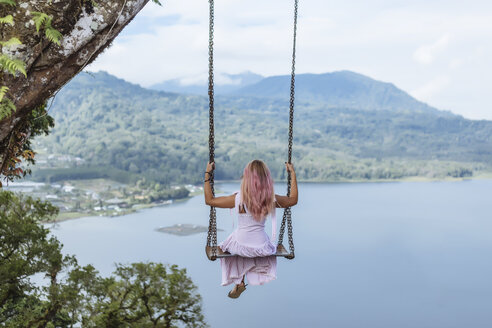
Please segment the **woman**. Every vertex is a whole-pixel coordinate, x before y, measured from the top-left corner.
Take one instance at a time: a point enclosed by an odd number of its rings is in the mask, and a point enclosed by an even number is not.
[[[222,250],[238,256],[221,258],[222,282],[223,286],[234,283],[235,287],[227,295],[232,298],[237,298],[246,289],[245,276],[251,285],[261,285],[276,278],[276,249],[275,240],[271,240],[264,230],[267,217],[272,215],[273,223],[272,239],[275,239],[276,228],[275,207],[287,208],[296,205],[298,198],[296,175],[292,164],[286,162],[286,169],[291,173],[291,191],[290,196],[282,196],[274,194],[274,183],[267,165],[260,160],[254,160],[246,165],[243,174],[240,191],[230,196],[214,197],[209,182],[215,163],[207,163],[204,186],[205,204],[219,208],[234,208],[238,215],[238,228],[231,233],[219,246]]]

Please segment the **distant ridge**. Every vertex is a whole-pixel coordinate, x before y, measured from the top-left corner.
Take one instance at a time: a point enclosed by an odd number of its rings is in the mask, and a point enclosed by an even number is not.
[[[137,89],[140,91],[145,92],[146,89],[137,84],[132,83],[125,80],[112,75],[105,71],[92,72],[84,71],[79,74],[73,78],[68,85],[69,88],[75,85],[79,88],[89,89],[94,88],[110,88],[113,90],[123,91],[127,91],[131,88]],[[64,88],[60,91],[63,92]]]
[[[322,105],[329,108],[341,108],[361,110],[388,110],[396,112],[412,113],[416,112],[433,114],[442,117],[449,117],[458,116],[450,112],[437,109],[417,100],[391,83],[378,81],[364,75],[349,71],[340,71],[331,73],[315,74],[296,74],[296,102]],[[288,101],[290,92],[290,75],[266,77],[250,72],[245,72],[240,74],[224,74],[225,78],[238,84],[216,86],[216,94],[225,97],[234,97],[279,100]],[[98,72],[83,72],[75,77],[68,88],[75,85],[79,88],[91,89],[96,88],[110,89],[114,91],[119,90],[127,92],[131,89],[139,90],[138,94],[152,96],[159,92],[170,95],[185,94],[207,96],[207,86],[191,85],[182,87],[177,80],[172,80],[161,83],[161,87],[147,88],[126,81],[103,71]],[[240,84],[246,86],[239,88]]]
[[[265,78],[260,75],[248,71],[238,74],[220,74],[215,76],[215,94],[225,94],[233,92],[239,89],[258,82]],[[186,84],[180,79],[171,79],[173,80],[164,81],[160,83],[150,86],[150,89],[154,90],[179,93],[201,95],[207,95],[208,89],[207,81]]]
[[[431,112],[452,115],[449,113],[440,111],[417,100],[391,83],[381,82],[360,74],[349,71],[339,71],[331,73],[315,74],[296,74],[296,99],[302,102],[317,103],[323,103],[331,107],[373,110],[385,110]],[[290,75],[268,77],[252,85],[244,87],[234,92],[233,95],[271,98],[279,98],[288,99],[290,91]]]

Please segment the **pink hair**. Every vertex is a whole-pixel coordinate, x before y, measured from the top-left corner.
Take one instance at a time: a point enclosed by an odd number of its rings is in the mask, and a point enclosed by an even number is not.
[[[255,220],[260,221],[275,210],[275,198],[273,180],[270,171],[265,163],[260,160],[254,160],[247,164],[244,170],[241,185],[241,201],[246,207]]]

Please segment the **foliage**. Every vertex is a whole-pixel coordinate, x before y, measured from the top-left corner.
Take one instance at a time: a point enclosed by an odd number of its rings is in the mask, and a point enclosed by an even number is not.
[[[196,292],[196,288],[192,282],[186,275],[186,270],[173,266],[167,267],[161,264],[149,263],[137,263],[127,266],[118,265],[113,277],[101,281],[98,298],[95,308],[97,314],[91,318],[96,327],[177,327],[181,325],[188,327],[205,327],[203,316],[201,312],[201,298]]]
[[[0,17],[0,24],[6,24],[13,25],[13,17],[12,15],[8,15],[4,17]]]
[[[67,180],[80,180],[104,178],[123,183],[132,184],[137,182],[140,177],[136,174],[122,170],[117,169],[110,167],[71,167],[67,168],[55,168],[36,170],[35,176],[38,181],[42,181],[50,183]]]
[[[58,300],[58,284],[56,279],[62,268],[73,262],[73,258],[61,256],[61,245],[54,237],[50,237],[47,229],[38,224],[39,220],[53,217],[59,210],[50,204],[28,197],[16,196],[10,192],[0,191],[0,322],[9,327],[17,327],[42,326],[42,322],[53,321],[60,308]],[[32,275],[44,273],[50,280],[50,286],[41,288],[36,286],[31,281]],[[41,295],[45,296],[46,300],[42,299]]]
[[[43,28],[45,32],[45,37],[50,41],[59,45],[60,45],[60,40],[62,35],[59,31],[52,27],[52,17],[46,14],[41,12],[37,12],[33,11],[32,13],[34,22],[35,22],[36,31],[39,33],[40,29]]]
[[[20,72],[26,76],[25,66],[24,62],[10,57],[0,52],[0,76],[2,76],[4,70],[10,74],[14,75],[18,72]],[[11,101],[4,101],[4,98],[8,90],[7,86],[1,86],[0,97],[0,120],[10,115],[13,110],[14,112],[15,107]],[[13,37],[6,41],[0,40],[0,51],[5,47],[9,48],[10,47],[21,44],[20,39]],[[14,23],[13,16],[9,14],[9,15],[0,18],[0,25],[13,25]],[[0,5],[5,5],[14,7],[16,5],[15,1],[11,0],[0,0]]]
[[[12,101],[9,99],[0,94],[0,99],[1,97],[0,104],[0,117],[4,118],[8,118],[16,109],[16,108]]]
[[[1,86],[3,87],[0,87],[0,102],[2,101],[9,88],[5,86]]]
[[[74,257],[61,255],[62,246],[39,221],[52,217],[57,213],[58,209],[48,203],[0,190],[0,326],[5,327],[163,327],[206,327],[201,307],[201,298],[195,286],[184,270],[174,266],[152,263],[136,263],[128,265],[118,265],[113,275],[109,277],[101,277],[92,265],[80,267]],[[33,276],[44,277],[44,284],[34,284],[32,280]]]
[[[15,4],[17,3],[13,0],[0,0],[0,4],[8,5],[13,6],[17,5]]]
[[[13,75],[14,75],[18,72],[22,73],[24,76],[28,76],[27,75],[25,68],[25,64],[22,60],[14,59],[11,58],[5,55],[1,54],[0,57],[0,67],[4,70]],[[12,39],[6,42],[5,41],[5,46],[9,46],[12,45]]]
[[[35,164],[35,152],[33,151],[31,143],[34,137],[41,135],[47,135],[54,126],[54,119],[46,113],[46,106],[44,105],[30,112],[26,120],[17,125],[17,128],[13,130],[0,146],[1,149],[6,149],[4,158],[0,167],[0,174],[4,176],[4,180],[10,181],[24,177],[32,172],[30,168],[22,168],[22,159],[26,163],[33,165]],[[0,181],[0,188],[2,185],[2,181]]]
[[[149,202],[156,202],[168,200],[173,199],[181,199],[185,198],[189,196],[189,192],[190,191],[185,188],[181,187],[182,188],[174,189],[170,190],[166,188],[158,183],[157,182],[154,186],[153,191],[150,193],[149,198]]]
[[[10,74],[14,75],[18,72],[20,72],[26,76],[25,66],[24,62],[10,57],[0,52],[0,77],[2,77],[4,70]],[[0,120],[10,116],[16,109],[16,108],[12,101],[6,97],[8,91],[8,87],[0,85]],[[0,40],[0,51],[5,47],[9,48],[9,47],[20,44],[20,41],[14,37],[6,41]],[[8,15],[0,18],[0,25],[14,25],[13,15]],[[0,0],[0,5],[5,5],[14,6],[17,4],[11,0]]]
[[[205,97],[180,95],[147,90],[115,78],[105,73],[96,73],[93,77],[86,74],[80,75],[60,92],[52,112],[57,122],[57,127],[50,136],[39,140],[49,153],[68,154],[86,159],[89,168],[75,167],[74,172],[81,170],[127,172],[129,178],[141,177],[167,185],[173,183],[201,183],[204,166],[208,158],[208,103]],[[439,178],[458,175],[469,176],[475,171],[485,169],[492,160],[492,122],[467,120],[455,115],[437,115],[433,112],[395,112],[387,110],[372,111],[329,107],[325,105],[303,103],[301,98],[297,107],[294,129],[294,160],[300,179],[315,181],[394,179],[412,176]],[[280,100],[232,97],[217,97],[215,122],[217,179],[238,179],[246,162],[254,158],[261,158],[267,161],[276,179],[285,179],[283,164],[287,147],[288,103]],[[56,171],[51,170],[49,174],[56,180]],[[63,175],[71,169],[63,169]],[[46,174],[39,170],[40,177]]]
[[[0,46],[5,47],[9,47],[17,45],[21,45],[22,44],[20,40],[18,38],[14,37],[13,37],[6,41],[0,41]]]

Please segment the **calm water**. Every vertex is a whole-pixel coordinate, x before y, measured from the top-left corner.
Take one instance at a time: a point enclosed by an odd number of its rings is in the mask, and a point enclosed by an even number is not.
[[[153,261],[177,264],[187,269],[202,295],[206,318],[212,327],[302,327],[413,328],[492,327],[492,225],[491,200],[492,180],[457,182],[356,184],[300,184],[300,202],[293,210],[296,260],[279,259],[277,280],[264,286],[250,286],[238,300],[226,298],[229,287],[221,287],[219,262],[208,262],[204,253],[205,233],[182,237],[155,232],[155,228],[179,223],[208,224],[208,210],[200,196],[183,203],[148,210],[118,218],[88,218],[63,222],[52,231],[63,242],[65,252],[76,255],[81,264],[93,263],[104,275],[113,271],[115,262]],[[226,231],[218,234],[221,241],[232,229],[232,217],[228,210],[219,210],[218,226]],[[230,192],[238,189],[237,185],[225,184],[220,189]],[[284,190],[284,186],[278,186],[277,190]]]

